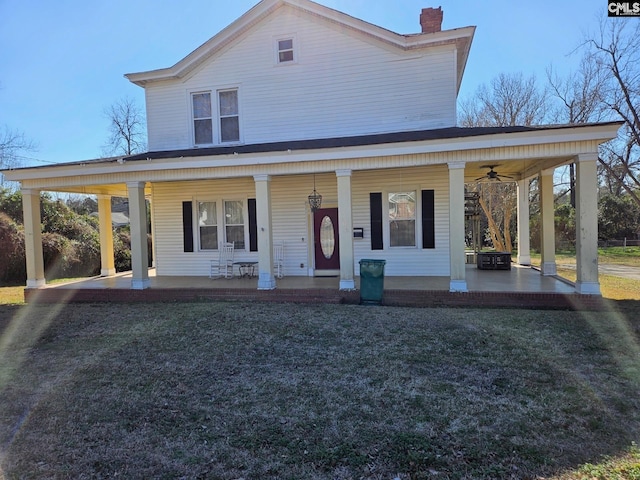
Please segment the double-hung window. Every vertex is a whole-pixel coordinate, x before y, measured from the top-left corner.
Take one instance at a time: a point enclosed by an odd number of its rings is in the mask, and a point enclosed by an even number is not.
[[[392,192],[388,193],[388,208],[389,214],[388,218],[389,224],[389,238],[391,247],[408,246],[416,246],[416,191],[405,191],[403,192]]]
[[[212,114],[211,93],[209,92],[192,93],[192,103],[194,139],[195,145],[205,145],[213,143],[213,121]]]
[[[218,218],[217,202],[213,201],[202,201],[198,202],[198,230],[200,246],[200,250],[213,250],[218,249],[219,237],[222,234],[224,242],[234,242],[235,249],[243,250],[245,246],[244,202],[241,200],[226,200],[222,202],[224,206],[223,211],[224,218],[222,224],[219,225]]]
[[[277,40],[278,63],[283,63],[294,62],[295,59],[294,54],[294,49],[293,38],[286,39]]]
[[[224,201],[224,211],[225,219],[224,223],[225,227],[225,242],[234,242],[235,249],[241,250],[245,248],[244,208],[243,201],[239,200],[234,200],[232,201]]]
[[[239,112],[238,99],[238,89],[230,89],[228,90],[222,90],[218,91],[220,131],[220,143],[235,142],[239,142],[240,138]]]
[[[198,222],[199,230],[200,250],[213,250],[218,248],[218,232],[217,211],[216,202],[198,202]]]

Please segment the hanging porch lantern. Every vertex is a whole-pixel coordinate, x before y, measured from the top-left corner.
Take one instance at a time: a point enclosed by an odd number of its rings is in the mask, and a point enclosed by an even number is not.
[[[318,210],[321,207],[322,197],[316,190],[315,179],[315,174],[314,176],[314,186],[312,194],[311,193],[308,197],[308,201],[310,206],[311,211],[314,212]]]

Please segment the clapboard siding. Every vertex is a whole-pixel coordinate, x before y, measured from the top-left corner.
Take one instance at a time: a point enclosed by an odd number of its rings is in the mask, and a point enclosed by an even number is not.
[[[353,174],[352,182],[353,226],[364,228],[364,239],[354,239],[354,267],[357,275],[359,272],[359,260],[363,258],[380,259],[386,260],[385,275],[394,276],[448,276],[450,271],[448,230],[449,226],[448,171],[445,165],[435,167],[427,167],[358,172]],[[387,218],[384,214],[388,192],[407,191],[416,190],[419,196],[421,190],[434,190],[435,198],[435,249],[422,249],[420,217],[420,211],[417,212],[417,235],[415,247],[389,247]],[[371,250],[371,237],[369,196],[371,192],[383,192],[383,222],[385,233],[384,250]]]
[[[195,90],[212,90],[236,86],[239,90],[241,127],[243,143],[255,143],[445,127],[454,126],[456,89],[455,52],[452,47],[434,47],[428,52],[402,51],[373,41],[348,30],[340,30],[333,24],[284,7],[268,17],[221,53],[209,60],[184,81],[147,85],[147,108],[150,151],[192,147],[189,93]],[[293,65],[275,65],[274,38],[294,33],[299,61]]]
[[[359,260],[363,258],[377,258],[387,260],[385,274],[396,276],[445,276],[449,274],[448,210],[448,171],[446,166],[437,166],[353,172],[352,179],[353,227],[364,227],[364,239],[354,239],[354,273],[359,273]],[[182,201],[243,199],[255,198],[255,184],[252,176],[236,179],[155,183],[153,189],[154,235],[156,253],[156,267],[159,275],[185,275],[204,276],[209,274],[209,261],[217,256],[215,252],[199,250],[197,232],[194,225],[194,252],[183,252]],[[410,248],[389,248],[387,240],[383,251],[371,251],[371,232],[369,222],[369,192],[383,192],[383,205],[387,205],[384,196],[388,191],[419,190],[435,190],[436,249],[422,249],[418,230],[417,246]],[[313,189],[313,175],[285,175],[271,177],[272,220],[272,240],[285,242],[285,256],[284,275],[289,276],[307,276],[313,265],[313,252],[309,210],[306,199]],[[338,207],[336,173],[324,173],[315,176],[316,189],[323,195],[323,207]],[[236,260],[257,260],[258,254],[247,250],[235,253]],[[194,216],[198,206],[194,204]]]

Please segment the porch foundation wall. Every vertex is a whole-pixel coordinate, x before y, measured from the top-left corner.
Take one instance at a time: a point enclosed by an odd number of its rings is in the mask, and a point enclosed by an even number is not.
[[[327,303],[338,304],[360,304],[360,291],[341,291],[329,289],[286,289],[263,291],[252,289],[148,289],[142,290],[122,289],[68,289],[60,290],[52,288],[37,289],[27,288],[24,293],[26,303],[56,304],[61,303],[98,303],[105,302],[114,303],[177,302],[263,302],[317,304]],[[392,307],[447,308],[451,307],[468,308],[519,308],[556,310],[601,311],[609,309],[607,301],[600,296],[584,294],[496,292],[458,292],[436,291],[384,290],[382,305]]]

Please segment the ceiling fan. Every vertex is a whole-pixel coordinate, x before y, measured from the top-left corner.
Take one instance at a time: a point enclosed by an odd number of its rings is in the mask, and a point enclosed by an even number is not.
[[[493,169],[500,165],[484,165],[479,168],[489,168],[489,171],[484,175],[474,180],[477,181],[483,180],[496,181],[502,181],[503,178],[508,179],[513,179],[515,178],[510,176],[504,175],[500,175]]]

